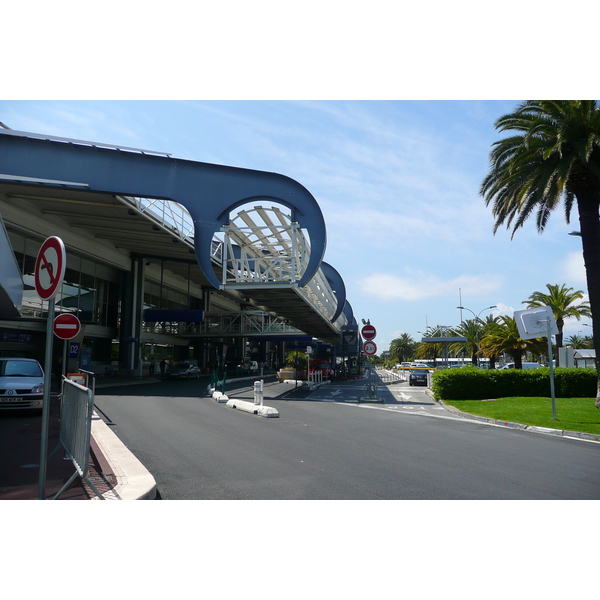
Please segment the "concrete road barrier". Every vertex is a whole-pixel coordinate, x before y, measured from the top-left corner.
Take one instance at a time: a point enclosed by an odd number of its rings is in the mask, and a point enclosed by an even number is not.
[[[252,402],[236,399],[229,399],[226,403],[227,407],[240,410],[265,417],[278,417],[279,415],[278,411],[274,408],[262,405],[257,405]]]

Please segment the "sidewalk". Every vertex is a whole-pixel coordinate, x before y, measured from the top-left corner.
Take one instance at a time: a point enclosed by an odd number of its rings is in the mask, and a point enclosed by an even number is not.
[[[105,499],[121,500],[156,499],[156,483],[153,477],[142,464],[124,445],[98,414],[94,413],[92,420],[89,467],[88,477]],[[0,500],[38,500],[39,488],[39,469],[41,434],[41,416],[34,418],[20,418],[13,430],[0,441],[0,447],[3,458],[0,465]],[[75,468],[71,461],[64,459],[64,452],[59,442],[60,426],[59,420],[60,404],[55,393],[51,399],[50,405],[48,439],[48,455],[44,499],[52,499],[75,472]],[[72,485],[59,496],[58,500],[100,500],[92,488],[77,475]],[[137,385],[158,382],[156,378],[104,378],[97,380],[96,389],[122,385]],[[10,420],[12,415],[4,415],[4,419]]]
[[[128,500],[157,499],[156,481],[152,475],[122,442],[96,411],[92,419],[89,468],[88,477],[106,500]],[[38,500],[41,430],[41,417],[19,419],[19,424],[0,440],[0,453],[3,458],[0,462],[0,500]],[[59,442],[60,426],[59,419],[60,403],[55,392],[51,398],[50,406],[48,440],[48,455],[44,499],[53,499],[75,471],[72,461],[64,459],[64,452]],[[101,377],[96,379],[95,390],[113,387],[152,384],[164,381],[160,374],[143,377]],[[99,500],[93,489],[77,475],[71,486],[59,496],[58,500]],[[230,378],[229,382],[255,380],[256,376]],[[209,385],[211,376],[202,376],[203,384]],[[4,419],[11,420],[11,415],[2,415]]]

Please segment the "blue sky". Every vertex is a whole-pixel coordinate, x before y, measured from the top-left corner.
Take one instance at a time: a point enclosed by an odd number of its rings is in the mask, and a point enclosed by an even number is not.
[[[569,227],[561,210],[553,214],[544,233],[539,235],[532,220],[513,237],[503,228],[494,237],[491,212],[479,194],[479,186],[487,171],[490,147],[499,137],[493,126],[495,120],[518,105],[518,100],[486,101],[355,101],[191,101],[38,101],[0,100],[0,121],[15,129],[167,152],[175,157],[281,173],[301,182],[318,200],[327,223],[328,241],[325,259],[342,274],[356,319],[369,319],[377,329],[378,352],[387,349],[391,340],[404,332],[419,340],[427,326],[460,324],[459,300],[476,314],[493,304],[499,308],[482,313],[509,314],[524,307],[522,303],[533,291],[545,291],[547,282],[586,290],[579,238],[567,234],[578,227],[576,211]],[[590,333],[587,320],[565,324],[566,335]],[[462,318],[473,317],[466,310]]]

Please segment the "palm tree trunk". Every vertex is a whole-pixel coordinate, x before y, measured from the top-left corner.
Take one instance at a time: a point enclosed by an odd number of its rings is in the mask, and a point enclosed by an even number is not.
[[[560,366],[559,355],[560,357],[560,348],[563,347],[563,339],[564,319],[556,319],[557,328],[558,332],[556,336],[556,367]],[[548,360],[552,360],[551,356]]]
[[[600,227],[598,195],[587,189],[576,192],[579,215],[581,236],[589,299],[592,316],[593,337],[595,353],[595,360],[598,377],[596,400],[595,404],[596,408],[600,408]]]

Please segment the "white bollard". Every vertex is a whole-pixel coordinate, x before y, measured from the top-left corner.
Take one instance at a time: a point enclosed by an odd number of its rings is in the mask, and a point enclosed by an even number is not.
[[[254,382],[254,404],[263,406],[264,390],[263,385],[263,381],[262,380]]]

